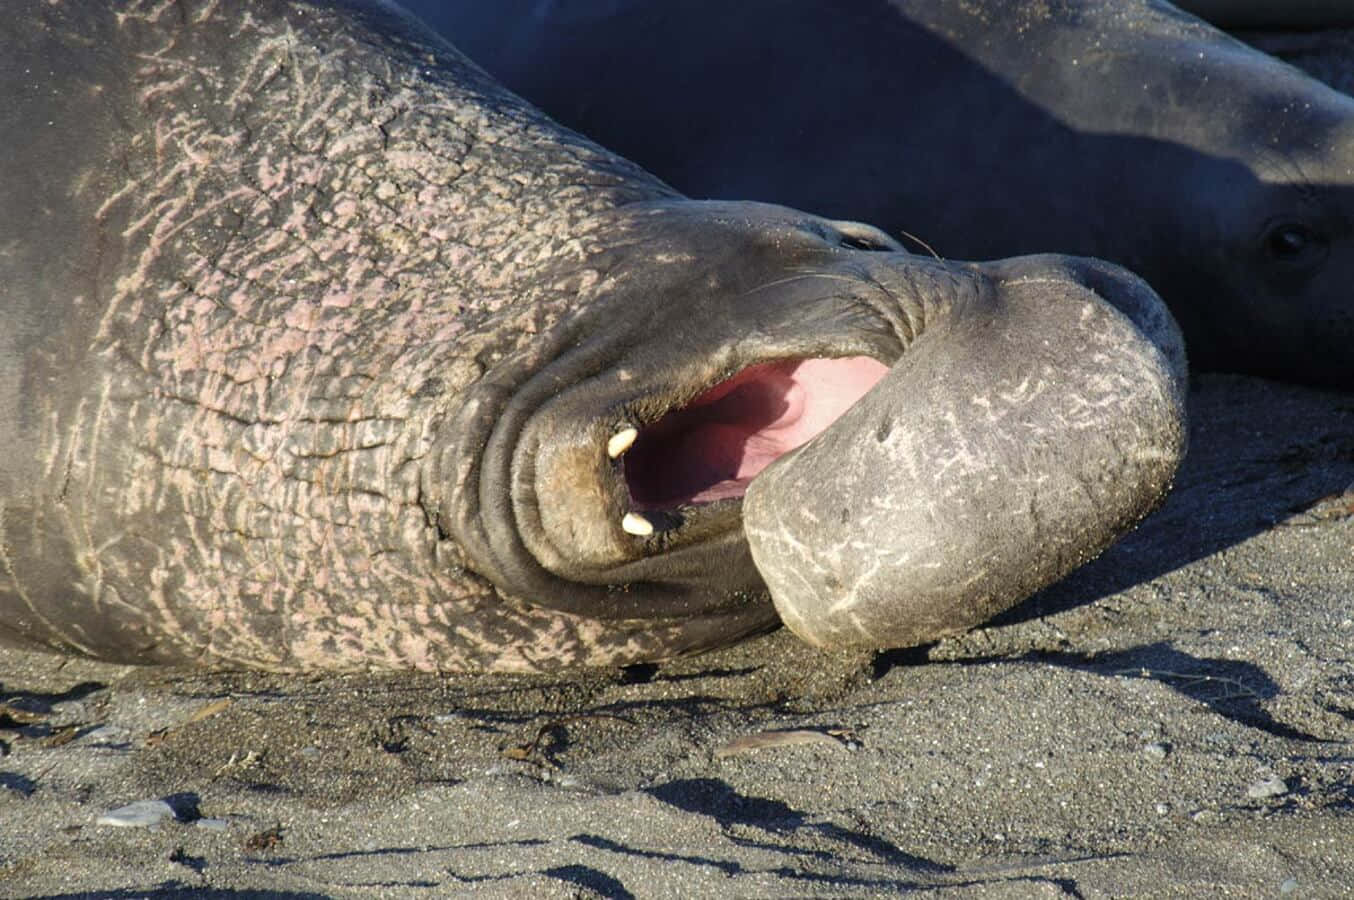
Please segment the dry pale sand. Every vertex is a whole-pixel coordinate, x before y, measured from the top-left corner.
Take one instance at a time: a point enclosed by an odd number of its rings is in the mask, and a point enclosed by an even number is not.
[[[306,678],[131,669],[10,651],[0,656],[0,894],[7,896],[443,896],[853,896],[916,890],[957,897],[1350,896],[1354,886],[1354,398],[1241,378],[1199,378],[1192,398],[1192,453],[1169,502],[1137,532],[1080,573],[980,631],[918,650],[849,657],[822,655],[783,633],[673,665],[535,678],[392,676]],[[135,801],[164,799],[175,812],[150,828],[97,825],[100,815]]]

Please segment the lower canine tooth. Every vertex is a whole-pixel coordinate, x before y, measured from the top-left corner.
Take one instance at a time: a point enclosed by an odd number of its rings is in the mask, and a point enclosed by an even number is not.
[[[616,459],[626,451],[634,442],[638,435],[637,429],[633,427],[626,427],[613,435],[607,442],[607,453],[609,458]]]
[[[649,536],[653,534],[654,528],[651,522],[647,519],[635,513],[627,513],[624,517],[621,524],[624,531],[632,535],[643,537]]]

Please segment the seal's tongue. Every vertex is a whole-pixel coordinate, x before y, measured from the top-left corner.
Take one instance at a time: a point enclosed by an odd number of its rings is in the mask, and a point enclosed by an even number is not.
[[[867,356],[835,359],[791,359],[748,367],[642,431],[625,458],[625,476],[633,504],[640,509],[660,509],[742,496],[751,480],[771,463],[824,430],[889,371],[885,365]]]
[[[911,646],[974,626],[1085,563],[1157,504],[1184,450],[1178,377],[1163,356],[1129,321],[1091,292],[1068,281],[1032,278],[1004,283],[995,302],[940,324],[915,342],[882,381],[815,439],[771,464],[747,487],[742,517],[753,559],[785,624],[810,643],[831,647]]]

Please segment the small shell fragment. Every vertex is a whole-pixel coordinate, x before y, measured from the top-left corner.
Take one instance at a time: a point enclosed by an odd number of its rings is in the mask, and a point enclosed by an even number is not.
[[[842,749],[854,749],[859,745],[845,732],[823,731],[811,729],[787,729],[762,731],[740,737],[717,748],[714,752],[714,758],[721,759],[767,748],[818,744],[823,744]]]

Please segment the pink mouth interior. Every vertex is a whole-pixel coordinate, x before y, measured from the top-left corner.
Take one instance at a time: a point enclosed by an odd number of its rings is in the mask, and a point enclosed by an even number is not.
[[[681,409],[675,410],[642,431],[624,458],[624,474],[633,503],[639,509],[656,509],[742,496],[751,480],[778,457],[798,447],[826,429],[888,372],[888,367],[871,357],[789,360],[752,366],[710,389]]]

